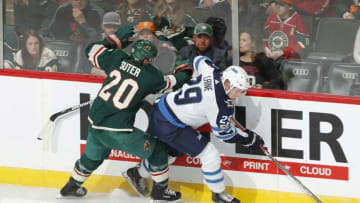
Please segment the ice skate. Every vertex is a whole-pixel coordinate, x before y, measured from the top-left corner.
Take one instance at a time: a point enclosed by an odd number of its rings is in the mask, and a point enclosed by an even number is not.
[[[146,182],[146,179],[141,177],[138,172],[138,168],[140,167],[132,167],[134,168],[129,168],[127,171],[122,173],[123,176],[132,187],[140,196],[145,197],[148,193],[149,191],[148,186]]]
[[[64,187],[60,190],[60,194],[57,198],[59,199],[64,198],[77,198],[85,196],[87,193],[87,192],[86,188],[79,186],[75,183],[75,180],[71,177]]]
[[[214,203],[241,203],[239,202],[241,201],[236,198],[230,195],[224,191],[225,192],[219,193],[214,193],[213,191],[212,195],[212,199]]]
[[[172,202],[180,202],[181,200],[181,193],[179,192],[177,192],[167,188],[165,189],[160,189],[155,186],[154,185],[151,194],[151,199],[150,203],[155,203]]]

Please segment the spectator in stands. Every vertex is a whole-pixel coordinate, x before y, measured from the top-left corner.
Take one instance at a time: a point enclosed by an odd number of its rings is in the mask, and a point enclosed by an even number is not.
[[[21,50],[16,53],[14,58],[15,64],[16,69],[23,69],[38,70],[43,71],[56,72],[58,67],[58,62],[55,53],[51,50],[45,47],[43,42],[39,34],[37,34],[34,30],[30,30],[25,32],[23,41],[22,42]]]
[[[112,12],[107,12],[103,17],[102,28],[103,30],[102,37],[104,40],[106,36],[113,34],[119,29],[121,25],[121,21],[120,16],[118,13],[114,12],[110,11]],[[92,67],[90,71],[91,74],[95,75],[106,76],[105,72],[101,69],[93,67]]]
[[[155,27],[153,23],[149,21],[143,21],[138,24],[137,29],[137,40],[147,40],[153,43],[156,47],[158,51],[157,57],[153,58],[153,64],[165,74],[170,73],[173,69],[175,65],[176,57],[176,48],[169,42],[165,41],[161,41],[156,37],[155,32]],[[130,52],[130,49],[127,50]]]
[[[320,17],[339,17],[341,18],[343,14],[347,11],[351,4],[351,0],[321,0],[323,1],[327,1],[328,5],[326,9],[320,13]],[[314,1],[308,0],[306,1],[313,2],[317,2],[319,1]],[[314,7],[313,5],[311,6],[307,6],[310,8]],[[313,4],[312,2],[311,4]],[[300,4],[299,6],[301,6]]]
[[[350,19],[354,20],[355,19],[360,20],[360,4],[359,0],[353,0],[353,4],[351,5],[350,5],[349,9],[345,12],[344,13],[342,17],[345,19]]]
[[[264,49],[266,56],[275,60],[279,59],[300,58],[300,52],[309,46],[309,36],[307,26],[304,22],[302,18],[296,11],[294,5],[294,0],[277,0],[276,2],[278,7],[277,12],[270,15],[267,20],[264,27],[265,38],[264,39]]]
[[[219,2],[220,1],[222,0],[199,0],[198,5],[199,8],[209,8],[213,6],[214,4]]]
[[[49,25],[51,19],[57,8],[57,4],[55,0],[14,0],[13,2],[14,9],[15,27],[16,31],[20,36],[24,35],[26,30],[33,29],[42,34],[44,34]]]
[[[14,54],[19,50],[20,42],[16,32],[14,28],[6,24],[4,26],[4,46],[3,44],[4,52],[4,68],[15,68],[14,61]]]
[[[55,16],[51,25],[50,26],[50,33],[58,40],[70,40],[80,44],[84,44],[100,39],[101,22],[101,18],[98,11],[94,10],[92,6],[88,2],[88,0],[70,0],[70,4],[65,4],[57,9]]]
[[[259,0],[258,4],[260,8],[261,11],[260,12],[264,14],[261,16],[266,18],[262,21],[265,22],[268,17],[269,16],[274,13],[276,13],[277,7],[276,1],[274,0]]]
[[[121,5],[119,4],[125,0],[97,0],[97,4],[103,9],[105,13],[112,11],[114,11],[114,8],[119,7],[117,6]]]
[[[56,0],[58,6],[59,6],[69,1],[70,0]]]
[[[160,40],[165,40],[169,41],[174,45],[177,50],[179,50],[183,47],[191,43],[191,38],[193,34],[193,30],[196,24],[196,20],[189,14],[185,12],[186,1],[180,0],[159,0],[155,6],[154,11],[154,23],[156,30],[156,34]]]
[[[139,22],[144,21],[149,21],[152,19],[152,15],[147,3],[145,0],[124,0],[121,4],[120,2],[119,10],[117,11],[120,15],[121,19],[123,25],[127,25],[136,26]]]
[[[120,4],[115,1],[124,1],[122,0],[105,0],[103,0],[107,2],[103,2],[100,0],[90,0],[87,2],[91,5],[92,9],[98,12],[100,16],[103,16],[105,12],[103,8],[103,4],[107,5],[113,2],[114,1],[118,4]],[[57,3],[59,7],[62,6],[66,6],[71,3],[71,0],[57,0]],[[111,9],[112,11],[114,7],[111,7]]]
[[[106,35],[114,34],[120,27],[121,23],[121,19],[119,14],[115,12],[108,12],[103,16],[103,20],[102,27],[103,31],[102,38],[105,38]]]
[[[255,87],[258,88],[275,89],[279,89],[281,85],[280,74],[274,65],[272,60],[264,55],[262,51],[260,54],[257,50],[256,37],[254,32],[249,29],[243,29],[245,30],[240,32],[239,46],[240,56],[240,66],[246,71],[249,76],[254,76],[255,80]],[[228,57],[228,65],[232,65],[232,56]]]
[[[270,1],[272,2],[269,2],[268,6],[266,8],[266,12],[265,12],[268,16],[274,13],[276,13],[277,8],[276,3],[275,1]]]
[[[226,64],[226,53],[225,49],[220,49],[213,46],[213,32],[212,28],[209,24],[205,23],[200,23],[198,24],[197,24],[194,30],[193,39],[194,43],[193,45],[189,45],[182,48],[179,53],[178,61],[182,61],[186,60],[190,63],[192,63],[194,58],[197,56],[206,56],[213,60],[213,61],[217,66],[221,68],[225,68]]]
[[[211,25],[213,31],[213,35],[214,41],[213,39],[213,44],[216,48],[223,49],[227,50],[231,48],[231,47],[225,39],[225,34],[227,29],[225,21],[223,19],[214,17],[209,17],[206,21],[207,24]]]
[[[261,11],[259,4],[252,4],[251,1],[253,0],[238,0],[238,17],[239,29],[246,27],[253,27],[256,31],[256,33],[262,33],[264,24],[264,18],[261,16],[264,15]],[[212,12],[211,16],[224,19],[226,23],[227,31],[225,35],[225,40],[230,44],[232,44],[232,0],[225,0],[215,4],[212,8]],[[261,40],[262,36],[258,36],[257,42]]]

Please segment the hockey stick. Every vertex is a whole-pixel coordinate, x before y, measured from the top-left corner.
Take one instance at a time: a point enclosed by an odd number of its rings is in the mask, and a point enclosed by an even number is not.
[[[42,140],[46,137],[52,135],[53,131],[55,127],[55,122],[56,122],[58,118],[83,107],[91,104],[94,100],[90,100],[86,102],[80,104],[63,110],[59,112],[55,113],[50,116],[50,118],[43,127],[39,133],[37,137],[38,140]]]
[[[322,203],[322,201],[312,192],[302,183],[293,175],[278,161],[272,156],[264,146],[260,145],[260,148],[268,158],[270,158],[282,171],[290,177],[299,185],[306,191],[308,195],[309,195],[318,203]],[[233,121],[238,128],[242,130],[245,129],[244,127],[233,118],[232,119]]]
[[[264,154],[272,160],[280,169],[290,177],[299,185],[300,185],[316,202],[321,203],[323,202],[313,193],[302,183],[293,175],[280,163],[270,154],[266,148],[261,145],[260,144],[260,148],[264,153]]]

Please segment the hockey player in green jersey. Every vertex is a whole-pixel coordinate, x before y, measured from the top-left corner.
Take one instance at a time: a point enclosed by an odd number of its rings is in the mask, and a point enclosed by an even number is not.
[[[133,29],[127,26],[122,26],[116,33],[108,36],[103,40],[89,45],[86,49],[86,55],[95,67],[103,69],[107,76],[91,108],[88,119],[89,120],[88,137],[84,153],[79,160],[76,161],[73,173],[66,185],[60,191],[61,196],[66,197],[83,197],[87,192],[86,188],[81,186],[94,170],[98,168],[107,157],[109,156],[111,149],[117,149],[137,156],[143,159],[147,159],[150,164],[150,168],[151,174],[154,184],[151,194],[151,202],[165,201],[170,202],[180,201],[181,193],[168,189],[168,157],[167,146],[147,134],[134,126],[134,122],[136,113],[139,109],[142,101],[147,94],[158,93],[162,93],[180,86],[189,79],[192,73],[192,68],[184,66],[177,68],[174,75],[168,75],[164,76],[161,71],[151,65],[151,59],[155,57],[157,53],[156,47],[148,41],[144,40],[140,40],[133,43],[130,56],[118,48],[123,48],[130,43],[128,40],[133,34]]]

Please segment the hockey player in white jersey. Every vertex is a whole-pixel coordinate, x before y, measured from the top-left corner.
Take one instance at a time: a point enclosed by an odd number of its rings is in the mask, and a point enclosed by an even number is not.
[[[212,192],[212,200],[216,203],[239,203],[239,200],[225,192],[224,177],[222,173],[220,155],[216,147],[198,132],[194,129],[209,123],[213,133],[218,139],[228,143],[239,143],[251,149],[255,149],[264,144],[263,138],[252,131],[247,129],[243,131],[236,127],[231,118],[234,112],[233,100],[246,94],[247,90],[250,86],[248,77],[245,71],[239,66],[231,66],[222,71],[216,67],[209,58],[203,56],[199,56],[194,59],[194,73],[198,75],[185,84],[180,90],[163,95],[157,103],[153,107],[150,118],[150,127],[153,135],[162,141],[168,144],[172,151],[179,155],[187,154],[188,156],[200,158],[202,164],[201,169],[207,185]],[[146,168],[146,161],[142,162],[141,167]],[[137,184],[129,182],[133,185]]]

